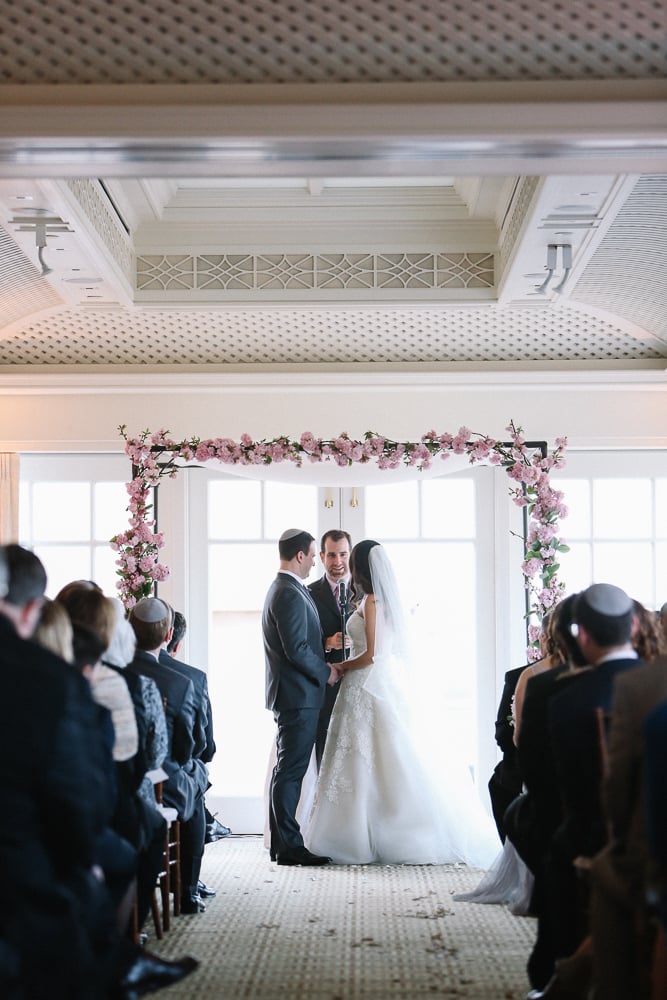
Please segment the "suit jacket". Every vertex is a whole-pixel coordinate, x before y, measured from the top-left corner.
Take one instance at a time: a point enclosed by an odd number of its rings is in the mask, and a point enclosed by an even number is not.
[[[607,839],[606,824],[601,801],[601,765],[594,710],[599,707],[608,713],[611,709],[615,681],[622,673],[635,670],[641,662],[635,658],[623,658],[605,661],[585,671],[576,685],[556,695],[549,704],[548,713],[549,730],[558,784],[564,805],[564,821],[559,833],[559,841],[565,850],[577,854],[592,855],[601,848]]]
[[[164,803],[177,809],[180,820],[188,820],[192,815],[198,798],[204,794],[208,781],[205,768],[193,756],[195,746],[196,716],[194,687],[191,681],[176,671],[160,663],[151,653],[137,650],[134,659],[126,670],[152,678],[166,702],[166,716],[169,745],[168,755],[162,765],[169,778],[163,785]]]
[[[0,902],[5,916],[20,904],[29,906],[33,895],[36,908],[45,908],[52,890],[56,899],[62,893],[58,887],[75,873],[88,868],[95,859],[95,843],[108,822],[114,803],[109,798],[109,754],[98,726],[101,708],[93,702],[89,682],[73,667],[35,643],[21,639],[10,621],[0,614],[0,669],[5,710],[0,728],[0,842]]]
[[[216,748],[213,736],[213,721],[206,674],[203,670],[185,663],[171,656],[166,649],[162,648],[159,655],[159,662],[192,681],[195,697],[195,746],[193,756],[197,757],[206,763],[211,761],[215,753]]]
[[[105,955],[114,947],[113,912],[106,888],[89,874],[90,865],[98,859],[99,837],[104,834],[112,808],[106,776],[112,763],[97,723],[102,715],[109,722],[107,711],[94,704],[88,681],[75,668],[37,644],[20,638],[9,619],[0,614],[0,671],[4,709],[0,735],[0,933],[3,943],[0,978],[4,984],[9,964],[18,959],[18,989],[20,996],[64,998],[108,995],[101,983],[99,955],[93,956],[88,929],[94,928],[96,943],[105,940]]]
[[[614,683],[611,722],[608,743],[609,770],[602,786],[603,805],[612,828],[614,857],[618,871],[622,870],[630,888],[639,889],[643,883],[646,865],[648,861],[646,814],[644,787],[645,739],[644,733],[645,721],[652,710],[667,698],[667,658],[663,657],[619,674]]]
[[[266,670],[266,707],[275,712],[303,708],[321,709],[330,671],[324,655],[323,635],[317,608],[305,587],[291,575],[280,571],[268,590],[263,610],[262,623]]]
[[[342,620],[341,611],[325,574],[316,581],[311,584],[307,588],[311,595],[317,608],[323,633],[325,638],[341,631]],[[344,649],[325,651],[326,662],[337,663],[343,660]],[[352,601],[348,599],[347,611],[345,621],[346,622],[354,610]]]

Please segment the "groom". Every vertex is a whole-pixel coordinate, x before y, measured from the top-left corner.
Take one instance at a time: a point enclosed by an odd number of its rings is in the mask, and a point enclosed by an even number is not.
[[[311,854],[305,847],[296,814],[302,783],[316,739],[319,716],[327,684],[334,685],[339,676],[335,667],[327,664],[324,654],[323,638],[317,609],[304,584],[315,562],[316,548],[313,536],[299,529],[287,529],[279,539],[280,569],[266,596],[262,619],[266,669],[266,707],[273,712],[277,725],[277,762],[272,775],[269,797],[269,822],[271,837],[271,859],[282,865],[300,865],[319,866],[328,864],[330,859]]]

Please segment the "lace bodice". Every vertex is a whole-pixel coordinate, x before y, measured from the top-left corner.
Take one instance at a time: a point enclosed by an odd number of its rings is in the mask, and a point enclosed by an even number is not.
[[[348,620],[346,630],[351,642],[350,658],[363,654],[367,647],[365,625],[364,618],[360,615],[359,611],[355,611]]]

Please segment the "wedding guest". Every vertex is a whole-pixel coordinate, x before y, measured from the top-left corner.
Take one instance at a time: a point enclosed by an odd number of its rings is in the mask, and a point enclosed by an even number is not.
[[[615,686],[624,672],[634,672],[640,662],[631,641],[634,618],[634,603],[623,590],[613,585],[601,583],[590,586],[578,597],[574,610],[578,644],[591,668],[583,674],[575,686],[557,694],[549,704],[549,727],[559,791],[564,809],[563,818],[552,839],[548,863],[548,900],[554,928],[554,958],[572,955],[588,932],[585,904],[573,859],[579,856],[591,857],[603,847],[607,838],[606,820],[601,805],[601,764],[595,719],[596,708],[610,712]]]
[[[196,718],[195,694],[192,682],[171,668],[159,663],[159,654],[169,628],[170,614],[166,604],[157,598],[142,598],[130,611],[130,623],[135,633],[137,646],[135,656],[126,670],[153,678],[166,702],[167,727],[169,738],[169,752],[162,766],[168,775],[163,787],[163,804],[176,809],[181,825],[181,858],[182,880],[181,912],[188,914],[199,914],[205,911],[205,905],[197,890],[201,860],[198,856],[198,845],[204,839],[204,821],[202,803],[208,780],[192,757],[201,739]]]
[[[542,618],[539,638],[540,658],[527,666],[518,680],[513,701],[514,730],[513,737],[515,745],[518,743],[521,726],[521,720],[526,687],[529,680],[533,677],[563,662],[564,658],[561,654],[553,631],[549,628],[552,616],[548,611]]]
[[[166,719],[159,689],[151,678],[125,670],[134,657],[136,646],[135,634],[125,615],[124,607],[117,598],[111,598],[115,613],[115,624],[111,641],[103,656],[103,664],[122,676],[128,687],[134,708],[138,734],[138,749],[136,755],[122,766],[119,779],[127,793],[127,818],[126,829],[135,831],[133,842],[139,851],[137,875],[137,930],[141,931],[149,913],[158,874],[162,869],[166,830],[166,822],[157,805],[154,786],[149,773],[158,769],[166,758],[168,747]]]
[[[167,648],[173,633],[174,609],[165,601],[170,616],[169,627],[158,656],[159,663],[175,671],[192,682],[194,688],[196,740],[193,752],[193,762],[200,773],[200,779],[206,790],[210,789],[210,784],[207,765],[212,759],[216,750],[213,734],[213,722],[206,673],[176,658]],[[200,797],[195,807],[196,820],[191,820],[181,832],[181,848],[192,860],[193,870],[189,878],[191,883],[196,885],[199,896],[204,900],[216,896],[216,891],[202,882],[199,876],[205,847],[207,821],[204,795]]]
[[[73,632],[71,620],[65,608],[56,601],[45,598],[32,637],[35,642],[59,656],[68,663],[73,662]]]
[[[304,584],[315,563],[315,541],[311,533],[298,529],[286,529],[279,538],[279,570],[267,593],[262,614],[262,628],[266,666],[266,706],[273,714],[277,727],[277,758],[272,775],[269,793],[270,855],[280,865],[322,866],[329,863],[329,857],[312,853],[306,849],[296,814],[303,781],[316,740],[319,716],[326,686],[339,680],[337,669],[325,661],[322,631],[316,607]]]
[[[320,559],[324,568],[324,574],[316,581],[308,585],[308,589],[315,603],[324,635],[325,656],[327,663],[337,664],[345,658],[349,643],[342,627],[344,617],[345,623],[354,609],[350,596],[351,578],[349,568],[351,537],[347,531],[332,529],[323,534],[320,546]],[[315,749],[317,767],[319,771],[330,719],[340,685],[337,683],[326,687],[323,706],[320,712]],[[340,600],[341,592],[344,599],[342,612]]]
[[[168,653],[175,657],[187,632],[187,622],[185,616],[180,611],[173,611],[172,633],[166,647]],[[206,824],[205,844],[212,843],[231,835],[232,831],[230,827],[224,825],[216,818],[217,814],[211,814],[205,800],[204,804]],[[213,740],[213,720],[212,711],[209,711],[209,719],[207,731],[207,740],[213,743],[213,752],[215,752],[215,744]]]
[[[537,918],[537,933],[527,966],[530,983],[536,989],[544,988],[553,974],[554,958],[550,909],[546,904],[545,870],[551,839],[562,818],[562,809],[548,727],[548,705],[555,694],[578,682],[586,662],[570,630],[577,594],[571,594],[559,603],[553,622],[561,649],[566,651],[564,662],[531,678],[527,684],[522,711],[521,733],[517,748],[520,769],[525,790],[510,806],[505,816],[507,835],[535,878],[529,911]]]
[[[90,678],[94,700],[108,709],[112,717],[114,736],[113,756],[116,761],[127,761],[136,754],[138,746],[138,736],[135,712],[130,693],[124,678],[100,662],[95,667]],[[55,601],[66,610],[73,625],[80,625],[93,631],[100,637],[105,651],[111,641],[115,627],[116,613],[111,599],[105,596],[101,589],[91,581],[77,580],[67,584],[56,595]]]
[[[591,871],[591,931],[593,943],[593,974],[594,996],[612,999],[647,995],[650,976],[649,960],[650,920],[647,899],[652,874],[646,816],[646,757],[645,726],[650,713],[667,698],[667,658],[660,657],[621,674],[615,679],[608,745],[608,773],[602,784],[603,806],[611,828],[611,839],[594,859]]]

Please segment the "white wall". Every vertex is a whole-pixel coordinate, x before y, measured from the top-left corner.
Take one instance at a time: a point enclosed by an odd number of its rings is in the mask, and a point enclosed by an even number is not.
[[[145,429],[167,428],[176,439],[194,436],[239,438],[244,431],[257,438],[271,438],[280,434],[297,436],[306,429],[326,438],[345,431],[355,438],[370,429],[399,439],[415,439],[428,430],[455,432],[462,425],[504,440],[509,419],[521,424],[528,438],[552,441],[558,436],[568,436],[571,448],[667,448],[667,376],[660,370],[543,373],[531,372],[483,375],[472,373],[329,373],[318,371],[286,373],[167,374],[154,372],[126,375],[0,375],[0,449],[12,451],[123,451],[117,425],[125,423],[131,436]]]

